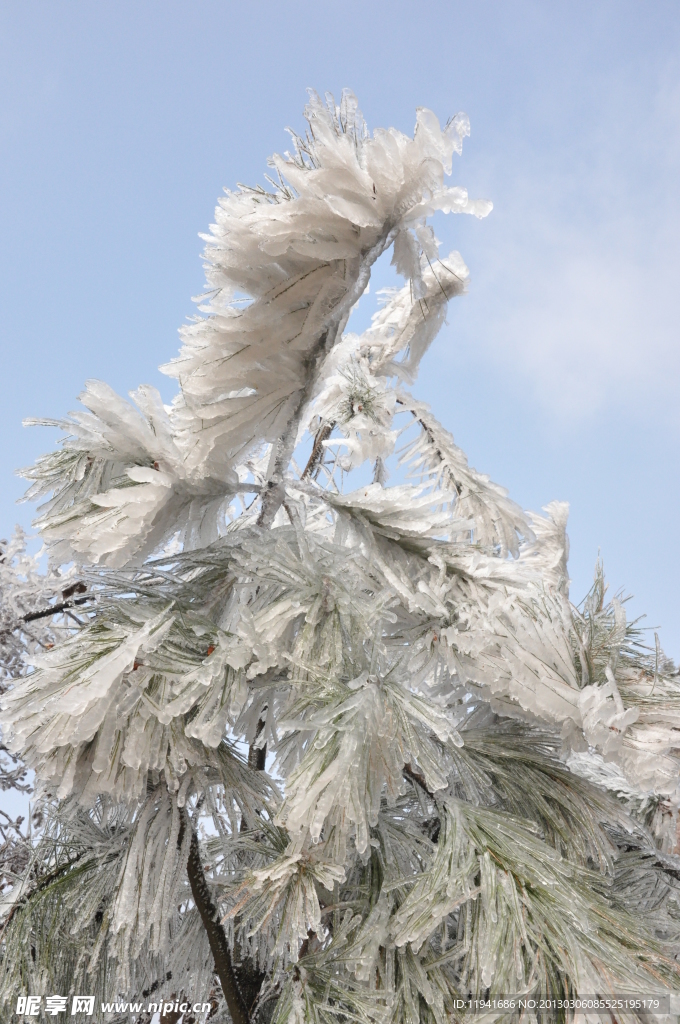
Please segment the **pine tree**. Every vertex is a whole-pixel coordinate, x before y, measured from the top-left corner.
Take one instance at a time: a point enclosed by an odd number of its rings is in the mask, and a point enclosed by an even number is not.
[[[562,997],[660,992],[679,986],[680,860],[676,852],[680,688],[673,664],[627,619],[621,594],[608,601],[601,566],[584,604],[573,606],[568,594],[566,505],[553,503],[540,515],[524,513],[498,485],[470,467],[451,436],[408,390],[453,298],[467,291],[468,271],[457,251],[443,259],[428,218],[437,211],[485,216],[492,206],[444,183],[470,125],[461,113],[442,127],[430,111],[419,109],[413,139],[391,129],[369,135],[353,94],[345,92],[340,103],[310,94],[305,136],[292,133],[292,151],[272,158],[268,187],[240,187],[220,200],[205,248],[207,285],[198,316],[182,330],[182,352],[163,370],[178,381],[178,395],[168,408],[153,387],[139,387],[129,404],[101,382],[89,382],[59,448],[28,471],[31,498],[46,497],[37,524],[55,567],[70,564],[87,597],[70,627],[12,683],[3,699],[2,726],[8,747],[34,772],[46,817],[25,869],[5,899],[0,989],[8,1007],[18,993],[95,993],[95,1020],[131,1019],[101,1010],[104,1000],[212,998],[211,1021],[290,1023],[426,1024],[467,1019],[462,1000],[524,995]],[[388,292],[364,334],[345,331],[376,260],[389,249],[405,287]],[[479,1020],[517,1019],[498,1007]],[[522,1019],[570,1019],[563,1010]],[[589,1021],[625,1019],[593,1010]]]

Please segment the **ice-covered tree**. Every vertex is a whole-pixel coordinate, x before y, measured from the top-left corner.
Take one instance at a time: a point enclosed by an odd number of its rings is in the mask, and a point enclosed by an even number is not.
[[[7,744],[35,772],[47,818],[24,873],[5,900],[1,993],[92,991],[100,1001],[148,995],[205,997],[219,979],[212,1020],[378,1024],[452,1021],[466,1017],[455,1000],[521,994],[564,996],[660,991],[678,985],[680,859],[676,854],[680,684],[659,648],[648,650],[619,597],[606,602],[602,571],[582,606],[569,603],[565,505],[554,503],[541,515],[526,513],[474,468],[427,407],[408,391],[454,297],[466,291],[468,271],[457,251],[443,257],[428,219],[436,212],[487,215],[492,205],[444,183],[470,126],[461,113],[442,126],[430,111],[419,109],[413,139],[392,129],[369,134],[351,92],[339,103],[310,94],[305,136],[292,135],[292,151],[272,158],[268,187],[240,188],[221,199],[206,244],[207,289],[177,358],[164,368],[179,384],[169,408],[152,387],[140,387],[128,403],[101,382],[89,382],[60,447],[30,470],[31,497],[47,496],[37,523],[55,566],[73,564],[93,600],[80,613],[84,624],[32,659],[33,670],[15,680],[3,700],[2,725]],[[390,292],[363,335],[346,332],[347,321],[379,256],[388,250],[405,286]]]
[[[17,527],[11,541],[0,540],[0,697],[7,691],[12,682],[30,670],[31,659],[36,653],[53,648],[60,637],[85,623],[76,616],[76,606],[88,600],[82,596],[87,587],[74,579],[74,567],[65,572],[53,567],[46,573],[40,571],[40,557],[29,552],[25,532]],[[30,852],[30,830],[27,813],[16,813],[32,791],[28,771],[18,756],[7,749],[0,733],[0,792],[20,795],[13,813],[0,806],[0,892],[11,886],[26,865]]]

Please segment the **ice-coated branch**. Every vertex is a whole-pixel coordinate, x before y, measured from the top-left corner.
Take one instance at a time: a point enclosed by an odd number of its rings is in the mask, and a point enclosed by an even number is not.
[[[92,600],[92,596],[88,596],[60,602],[52,606],[29,613],[23,616],[23,621],[27,623],[59,614],[71,608],[85,604]]]
[[[409,761],[403,766],[403,774],[410,781],[421,788],[433,801],[435,798],[434,794],[428,786],[425,778],[422,773],[412,767]]]
[[[225,931],[219,920],[219,913],[211,895],[201,860],[197,832],[192,828],[191,842],[187,870],[192,894],[208,938],[216,969],[232,1020],[236,1024],[249,1024],[249,1012],[241,992],[234,967]]]
[[[283,476],[289,465],[297,440],[301,416],[323,371],[325,359],[329,356],[338,337],[341,333],[353,306],[364,292],[369,280],[372,266],[379,257],[392,243],[397,230],[389,225],[384,233],[366,253],[361,255],[360,268],[355,281],[334,309],[328,322],[316,345],[303,363],[307,372],[285,433],[277,442],[277,454],[272,475],[267,482],[267,489],[264,494],[258,525],[268,527],[284,501]]]
[[[315,435],[313,447],[307,462],[301,475],[301,479],[306,479],[313,476],[316,469],[325,454],[324,442],[331,436],[335,424],[334,420],[329,423],[325,423]]]

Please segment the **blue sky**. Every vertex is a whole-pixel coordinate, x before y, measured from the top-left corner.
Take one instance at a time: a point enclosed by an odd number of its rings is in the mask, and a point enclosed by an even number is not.
[[[461,109],[471,117],[472,132],[452,179],[496,204],[487,221],[452,216],[435,225],[445,251],[458,247],[471,270],[470,294],[452,304],[448,323],[425,362],[415,391],[432,406],[477,467],[505,486],[524,507],[537,509],[554,498],[570,501],[572,597],[583,595],[600,548],[610,582],[636,594],[631,609],[659,628],[667,653],[680,657],[680,553],[678,539],[680,420],[680,10],[677,3],[580,2],[347,2],[343,4],[152,0],[25,1],[0,7],[0,341],[2,356],[0,534],[30,520],[30,508],[13,505],[24,486],[12,473],[51,446],[50,432],[21,429],[23,416],[66,414],[88,377],[101,377],[123,393],[143,382],[155,383],[170,398],[173,383],[156,372],[177,350],[177,327],[194,311],[190,298],[202,289],[201,242],[221,187],[261,181],[269,153],[287,148],[286,124],[301,128],[305,89],[355,89],[370,127],[393,125],[411,133],[417,105],[431,107],[442,120]],[[390,274],[381,266],[377,286]]]

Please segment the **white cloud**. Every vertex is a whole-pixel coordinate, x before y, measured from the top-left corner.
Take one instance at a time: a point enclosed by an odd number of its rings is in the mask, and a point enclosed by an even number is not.
[[[504,188],[492,253],[492,269],[484,275],[485,299],[490,308],[481,349],[487,358],[529,378],[537,399],[548,413],[576,421],[622,404],[632,413],[668,415],[680,426],[677,397],[680,374],[680,89],[667,73],[649,110],[642,110],[623,90],[614,106],[628,111],[628,122],[594,121],[579,139],[566,133],[555,152],[537,149],[535,162],[525,158],[516,164],[517,178]]]

